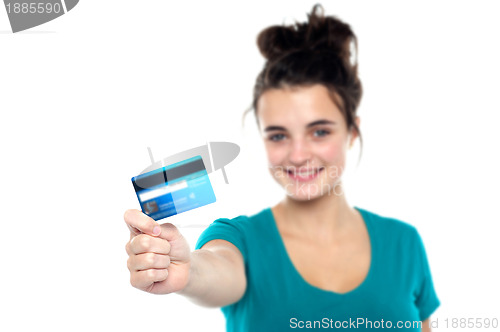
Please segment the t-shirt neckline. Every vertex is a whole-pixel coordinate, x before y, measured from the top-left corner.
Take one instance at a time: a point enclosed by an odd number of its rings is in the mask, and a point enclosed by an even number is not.
[[[313,285],[306,281],[296,268],[289,255],[276,223],[273,212],[269,206],[266,210],[273,225],[273,231],[278,239],[278,245],[283,256],[286,257],[286,264],[294,276],[296,278],[307,287],[321,293],[336,296],[348,296],[357,293],[367,286],[373,276],[374,271],[374,267],[376,263],[375,246],[375,239],[369,216],[367,211],[356,206],[353,206],[360,214],[366,226],[370,242],[370,256],[371,254],[370,266],[367,274],[363,281],[355,288],[349,291],[342,293],[324,289]]]

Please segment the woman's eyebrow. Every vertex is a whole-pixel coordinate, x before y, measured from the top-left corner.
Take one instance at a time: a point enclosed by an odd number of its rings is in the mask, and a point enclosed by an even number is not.
[[[285,127],[279,126],[269,126],[264,129],[264,132],[275,131],[279,130],[284,131],[286,131]]]
[[[308,128],[313,127],[317,125],[334,125],[338,123],[333,121],[323,119],[322,120],[318,120],[310,123],[306,126]],[[264,132],[275,131],[279,130],[282,131],[286,131],[286,128],[281,126],[269,126],[264,129]]]
[[[315,121],[308,124],[307,127],[308,128],[318,125],[335,125],[336,123],[335,121],[325,120],[327,119],[323,119],[321,120]]]

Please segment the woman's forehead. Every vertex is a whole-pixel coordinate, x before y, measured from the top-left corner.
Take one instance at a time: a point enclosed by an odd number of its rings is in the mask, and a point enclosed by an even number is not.
[[[306,87],[289,87],[278,89],[272,89],[268,90],[262,94],[258,101],[258,116],[261,124],[266,125],[277,122],[282,123],[290,122],[297,123],[309,123],[321,119],[326,119],[340,123],[344,122],[342,114],[335,103],[333,101],[327,88],[322,85],[315,85]]]

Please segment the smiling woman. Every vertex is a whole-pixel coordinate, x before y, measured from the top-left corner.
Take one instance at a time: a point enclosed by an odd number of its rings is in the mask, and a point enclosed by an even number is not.
[[[310,86],[267,90],[258,100],[258,117],[265,143],[270,172],[274,179],[286,189],[287,194],[293,196],[297,200],[311,199],[324,194],[332,194],[332,190],[339,191],[341,175],[345,167],[345,162],[348,146],[352,146],[358,135],[356,130],[347,131],[347,125],[341,112],[332,100],[326,86],[319,84]],[[359,116],[354,124],[359,127]]]
[[[349,204],[341,182],[349,149],[361,137],[357,112],[362,92],[351,47],[356,45],[356,37],[349,25],[332,16],[324,16],[321,6],[315,6],[309,15],[308,22],[287,26],[272,26],[261,32],[256,43],[267,60],[255,83],[253,105],[259,130],[263,139],[271,175],[287,193],[282,201],[251,216],[241,215],[232,219],[223,218],[215,220],[199,237],[195,251],[191,253],[184,239],[172,224],[164,224],[161,231],[138,211],[126,214],[125,218],[131,229],[132,239],[127,246],[133,283],[139,288],[154,293],[177,293],[187,296],[200,305],[220,307],[226,318],[227,331],[287,331],[321,322],[337,328],[354,328],[367,331],[378,327],[399,328],[409,331],[430,331],[427,322],[440,303],[435,291],[423,242],[415,227],[395,218],[386,217]]]

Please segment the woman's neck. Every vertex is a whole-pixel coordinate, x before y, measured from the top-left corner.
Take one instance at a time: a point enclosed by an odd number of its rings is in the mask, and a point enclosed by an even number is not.
[[[283,227],[283,231],[288,235],[297,236],[318,240],[322,239],[329,242],[336,237],[342,235],[350,230],[354,226],[353,220],[357,220],[358,213],[352,208],[348,204],[344,193],[341,190],[342,194],[331,193],[308,201],[298,201],[288,196],[273,208],[273,213],[277,215]]]

